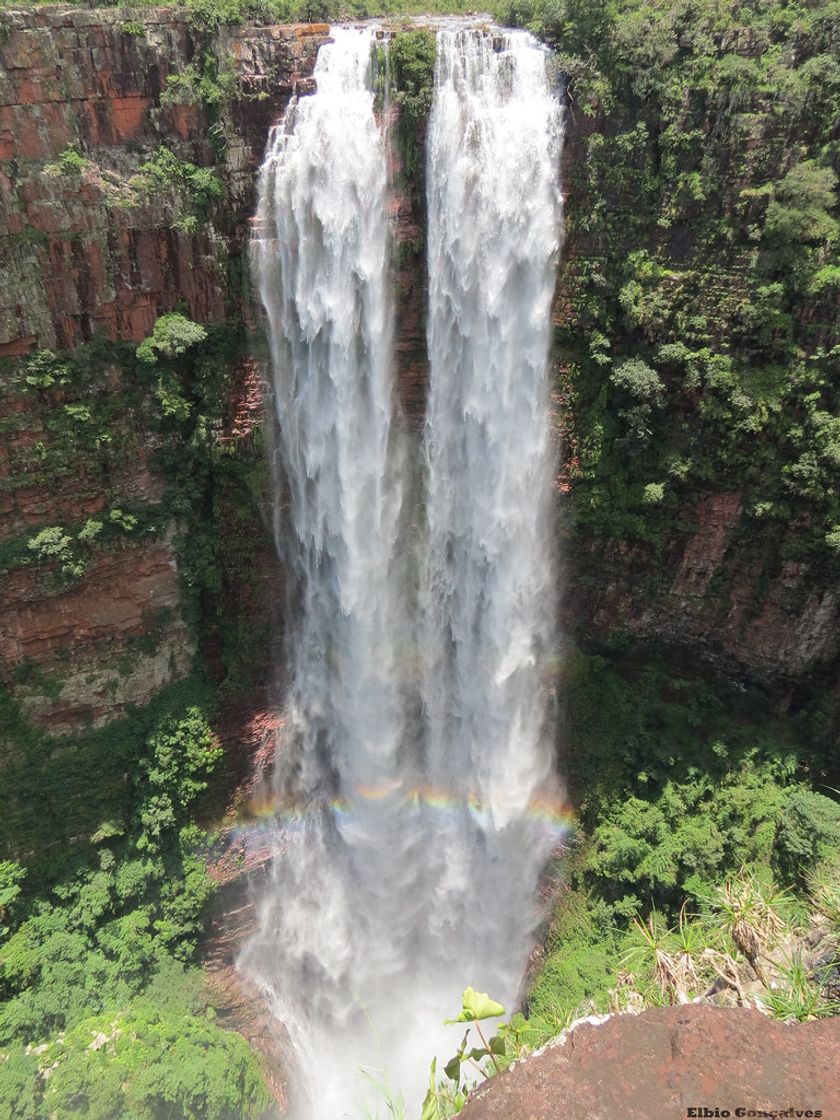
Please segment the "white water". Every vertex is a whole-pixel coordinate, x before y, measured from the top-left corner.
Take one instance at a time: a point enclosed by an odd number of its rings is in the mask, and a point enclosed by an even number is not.
[[[526,952],[537,879],[545,858],[544,833],[527,812],[535,793],[545,786],[551,763],[551,729],[546,725],[545,670],[554,642],[554,592],[548,366],[551,305],[560,232],[559,158],[562,133],[559,103],[548,85],[545,54],[525,32],[496,36],[468,30],[439,31],[435,97],[429,127],[427,164],[429,291],[428,336],[431,375],[426,427],[428,541],[424,591],[423,696],[428,725],[428,763],[433,783],[477,800],[486,810],[467,827],[452,829],[442,846],[436,908],[454,931],[469,928],[474,974],[507,1004],[514,998]],[[456,962],[469,972],[470,953]]]
[[[296,1115],[301,1120],[338,1120],[385,1107],[358,1071],[381,1069],[416,1113],[434,1052],[451,1056],[460,1035],[441,1020],[457,1012],[460,992],[468,983],[510,1003],[517,992],[536,916],[537,882],[553,833],[530,809],[549,778],[552,739],[545,717],[544,667],[553,638],[547,366],[549,313],[559,232],[559,111],[545,76],[545,55],[526,34],[509,35],[498,52],[480,31],[441,31],[428,159],[431,384],[426,431],[427,527],[408,533],[406,521],[424,511],[403,509],[406,439],[392,392],[393,323],[385,150],[369,86],[370,31],[333,29],[334,42],[318,54],[316,93],[293,104],[271,137],[261,176],[254,263],[271,346],[278,438],[278,537],[299,585],[284,736],[279,748],[273,861],[260,904],[260,924],[239,965],[264,991],[297,1056]]]

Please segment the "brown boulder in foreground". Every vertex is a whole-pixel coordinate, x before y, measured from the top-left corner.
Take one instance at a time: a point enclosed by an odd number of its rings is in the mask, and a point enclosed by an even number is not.
[[[756,1011],[699,1005],[651,1009],[641,1014],[615,1016],[598,1025],[584,1023],[566,1034],[564,1042],[522,1062],[481,1088],[461,1113],[462,1120],[687,1120],[691,1117],[795,1117],[822,1116],[823,1120],[840,1120],[840,1017],[795,1025],[771,1021]]]

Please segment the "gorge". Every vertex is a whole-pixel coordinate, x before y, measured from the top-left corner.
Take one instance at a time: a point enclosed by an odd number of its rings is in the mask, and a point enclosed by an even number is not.
[[[837,877],[838,579],[836,206],[837,6],[573,3],[497,12],[551,44],[557,68],[526,33],[476,29],[463,40],[439,18],[342,28],[189,2],[178,8],[11,7],[0,12],[0,425],[0,782],[0,1115],[260,1117],[302,1080],[348,1108],[365,1088],[358,1067],[418,1098],[435,1051],[446,1096],[442,1067],[462,1036],[441,1024],[469,983],[523,1012],[504,1040],[505,1062],[556,1036],[572,1015],[695,998],[760,1002],[777,1018],[794,1016],[794,992],[824,1015],[832,998],[830,925]],[[809,915],[808,938],[786,910],[768,939],[764,990],[735,942],[717,940],[722,900],[785,887]],[[663,989],[643,954],[645,929],[671,953],[687,917],[698,943],[696,972]],[[287,1038],[260,1017],[249,978],[270,993]],[[572,820],[577,842],[540,880],[541,866]],[[333,1021],[344,1025],[345,1054],[334,1061]],[[416,963],[405,998],[395,988],[408,959]],[[540,899],[547,921],[527,957]],[[791,971],[797,952],[808,973],[797,989]],[[344,1000],[355,987],[372,1023]],[[561,182],[566,243],[558,260]]]

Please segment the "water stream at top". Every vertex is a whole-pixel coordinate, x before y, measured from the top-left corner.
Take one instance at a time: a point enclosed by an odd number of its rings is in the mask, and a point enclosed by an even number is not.
[[[410,448],[393,393],[393,327],[385,140],[376,120],[370,74],[372,30],[335,28],[316,65],[317,92],[294,102],[271,135],[261,176],[253,260],[271,352],[278,439],[277,538],[298,585],[286,712],[276,776],[278,811],[272,864],[260,902],[260,925],[239,965],[263,990],[287,1031],[297,1064],[296,1115],[303,1120],[340,1120],[382,1105],[359,1070],[380,1071],[416,1111],[433,1054],[453,1052],[458,1032],[442,1026],[468,983],[510,1003],[516,997],[535,921],[538,876],[555,835],[539,808],[550,781],[552,739],[544,678],[553,643],[548,373],[549,315],[560,232],[558,169],[561,122],[543,51],[528,35],[451,27],[438,32],[438,59],[428,144],[430,390],[423,448]],[[425,464],[426,508],[407,509],[406,461],[420,453]]]

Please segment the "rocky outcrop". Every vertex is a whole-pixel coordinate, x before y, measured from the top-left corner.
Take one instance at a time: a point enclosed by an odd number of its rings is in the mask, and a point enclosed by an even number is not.
[[[64,731],[79,727],[98,726],[124,713],[127,705],[143,705],[169,681],[188,673],[194,649],[180,611],[180,594],[175,557],[169,540],[132,543],[95,558],[80,582],[53,595],[44,585],[45,575],[30,568],[17,569],[7,577],[0,592],[0,673],[7,678],[16,676],[15,697],[25,718],[44,729]]]
[[[0,452],[0,618],[0,677],[26,720],[53,734],[101,725],[152,699],[162,686],[190,671],[198,638],[205,659],[220,678],[227,673],[216,634],[187,629],[178,541],[185,533],[173,518],[170,481],[160,459],[163,437],[153,381],[113,349],[104,363],[94,356],[107,343],[136,343],[149,334],[160,315],[177,307],[200,324],[251,317],[243,256],[266,134],[295,91],[304,92],[328,28],[321,24],[200,30],[182,9],[103,10],[49,6],[0,13],[0,360]],[[241,665],[237,681],[264,678],[268,644],[265,605],[283,584],[265,526],[244,503],[229,470],[216,480],[206,498],[207,516],[218,519],[219,557],[226,576],[219,592],[233,634],[251,629],[264,639],[263,666]],[[226,461],[261,459],[262,389],[259,367],[242,357],[228,378],[229,399],[214,403],[212,438]],[[78,552],[77,535],[89,518],[107,523],[114,509],[146,510],[148,524],[139,539],[97,539],[85,564],[64,579],[58,562],[41,563],[27,543],[47,528],[66,532]],[[72,376],[33,384],[24,365],[26,355],[44,349],[82,353]],[[195,172],[213,176],[211,198],[203,197]]]
[[[816,585],[807,563],[792,559],[776,560],[776,550],[766,550],[745,512],[739,493],[700,493],[685,510],[682,518],[692,528],[660,549],[640,542],[592,538],[568,557],[569,575],[576,592],[566,600],[572,626],[590,637],[606,640],[619,635],[632,640],[678,646],[725,671],[746,672],[754,679],[768,685],[790,684],[833,663],[840,653],[840,588]],[[788,533],[794,547],[795,528]]]
[[[69,348],[96,335],[137,342],[149,332],[157,316],[182,302],[196,321],[218,320],[236,310],[240,293],[228,284],[229,257],[240,249],[254,194],[254,170],[261,158],[267,131],[297,86],[307,81],[328,28],[320,24],[226,30],[212,36],[194,29],[179,9],[143,9],[138,22],[123,10],[49,7],[0,14],[0,293],[0,356],[25,353],[35,346]],[[189,201],[176,189],[142,189],[142,165],[162,144],[194,166],[217,168],[226,191],[225,210],[211,222],[190,223]],[[170,79],[208,67],[207,54],[215,63],[207,69],[218,82],[218,100],[205,101],[192,86],[170,88]],[[70,149],[81,158],[61,159]]]
[[[541,1053],[518,1064],[477,1091],[461,1113],[465,1120],[651,1120],[684,1120],[688,1117],[772,1116],[776,1117],[835,1116],[837,1097],[837,1058],[840,1053],[840,1019],[836,1018],[794,1025],[770,1021],[758,1012],[692,1005],[651,1010],[639,1015],[614,1016],[603,1022],[582,1022]]]

